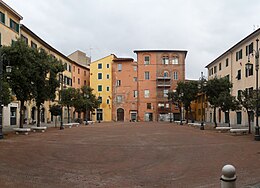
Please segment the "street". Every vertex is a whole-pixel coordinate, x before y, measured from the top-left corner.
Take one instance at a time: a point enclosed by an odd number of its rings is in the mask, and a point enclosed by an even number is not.
[[[55,187],[85,187],[89,188],[96,187],[116,188],[121,187],[125,188],[156,187],[160,188],[169,187],[196,187],[220,187],[221,170],[224,165],[231,164],[236,167],[237,181],[237,187],[247,187],[260,183],[260,142],[254,141],[253,135],[234,136],[229,133],[219,133],[211,129],[201,130],[197,128],[177,125],[172,123],[142,122],[130,122],[126,123],[96,123],[92,125],[69,128],[62,130],[58,128],[50,128],[44,133],[29,133],[29,135],[16,135],[12,132],[5,136],[4,140],[0,140],[0,188],[17,187],[21,188],[26,187],[44,188]]]

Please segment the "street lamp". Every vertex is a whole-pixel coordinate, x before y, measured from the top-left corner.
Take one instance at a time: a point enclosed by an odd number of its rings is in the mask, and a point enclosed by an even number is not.
[[[0,139],[3,139],[4,138],[3,133],[3,106],[2,101],[3,103],[2,99],[3,100],[2,96],[3,94],[3,88],[2,84],[3,78],[3,66],[5,54],[1,54],[1,51],[0,53],[0,80],[1,78],[0,83],[0,90],[1,94],[0,105],[0,119],[1,117],[0,122]],[[11,73],[11,66],[9,66],[9,61],[8,64],[6,67],[6,73]]]
[[[206,79],[204,75],[203,76],[203,72],[201,72],[201,78],[200,76],[199,81],[198,88],[200,89],[201,93],[201,125],[200,130],[204,130],[204,97],[205,99],[204,94],[204,90],[203,92],[205,85],[206,87]]]
[[[61,72],[59,75],[59,79],[61,86],[60,94],[59,98],[60,102],[61,102],[61,97],[63,89],[63,75]],[[61,111],[60,119],[61,117],[60,124],[60,130],[63,130],[64,129],[63,122],[63,107],[61,103]]]

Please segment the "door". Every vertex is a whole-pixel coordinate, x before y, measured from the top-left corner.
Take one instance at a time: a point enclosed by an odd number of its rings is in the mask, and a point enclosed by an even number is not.
[[[120,108],[118,109],[117,110],[117,121],[124,121],[124,109]]]
[[[133,122],[137,121],[137,113],[135,112],[131,112],[131,121],[135,121]]]
[[[16,125],[17,121],[16,123],[16,116],[17,112],[16,114],[17,108],[15,107],[11,107],[10,110],[10,125]]]

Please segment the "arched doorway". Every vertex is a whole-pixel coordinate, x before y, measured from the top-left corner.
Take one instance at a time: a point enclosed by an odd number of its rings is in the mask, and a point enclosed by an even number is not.
[[[41,122],[43,122],[44,124],[45,120],[45,108],[41,108],[41,111],[40,116]]]
[[[124,109],[120,108],[118,109],[117,110],[117,121],[124,121]]]
[[[28,113],[26,105],[25,107],[24,105],[23,110],[24,122],[22,123],[27,124],[28,122],[27,123],[28,120]]]
[[[36,119],[36,107],[32,107],[31,112],[31,119],[30,123],[34,124]]]

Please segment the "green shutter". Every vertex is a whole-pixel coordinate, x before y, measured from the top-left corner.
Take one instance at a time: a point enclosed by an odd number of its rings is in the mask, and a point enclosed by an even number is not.
[[[19,34],[19,28],[20,28],[19,24],[16,23],[16,30]]]

